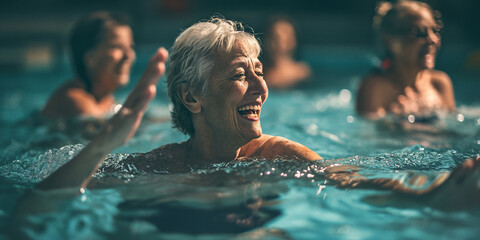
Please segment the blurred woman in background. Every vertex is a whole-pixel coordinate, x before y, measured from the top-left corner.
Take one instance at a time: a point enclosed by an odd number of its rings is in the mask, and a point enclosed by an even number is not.
[[[294,53],[297,46],[297,40],[294,26],[291,21],[285,18],[274,18],[268,28],[264,39],[265,49],[265,55],[263,60],[265,68],[265,78],[269,87],[271,88],[284,89],[292,87],[299,83],[308,79],[311,75],[311,71],[308,65],[302,62],[297,62],[294,58]]]
[[[132,32],[125,16],[106,12],[94,12],[80,19],[72,29],[69,41],[75,77],[61,86],[53,93],[42,111],[44,117],[50,119],[65,119],[79,117],[103,118],[113,114],[117,106],[113,94],[116,89],[127,84],[130,76],[130,70],[136,56],[133,48],[134,44]]]
[[[360,114],[373,119],[385,116],[386,113],[393,113],[399,115],[413,115],[425,118],[430,118],[441,112],[451,112],[456,110],[452,84],[448,75],[441,71],[434,70],[436,55],[441,43],[440,31],[442,24],[438,18],[440,13],[434,12],[426,3],[415,1],[399,1],[393,4],[386,2],[381,2],[377,8],[377,14],[374,19],[374,26],[380,38],[384,54],[381,67],[370,72],[363,80],[357,94],[356,110]]]

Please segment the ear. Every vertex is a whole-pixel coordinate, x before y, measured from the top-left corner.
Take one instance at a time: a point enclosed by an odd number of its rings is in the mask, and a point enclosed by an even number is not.
[[[193,113],[197,113],[201,112],[201,105],[199,100],[195,97],[191,91],[185,84],[181,84],[179,88],[178,89],[178,93],[184,105],[189,111]]]
[[[383,39],[384,43],[389,50],[394,54],[396,54],[402,50],[401,43],[397,38],[391,35],[386,35],[382,37],[384,38]]]

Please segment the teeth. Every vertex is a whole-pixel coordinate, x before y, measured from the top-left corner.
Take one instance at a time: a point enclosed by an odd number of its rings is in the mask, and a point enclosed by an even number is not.
[[[262,108],[258,105],[251,105],[247,106],[243,106],[238,109],[240,111],[255,110],[259,110]]]

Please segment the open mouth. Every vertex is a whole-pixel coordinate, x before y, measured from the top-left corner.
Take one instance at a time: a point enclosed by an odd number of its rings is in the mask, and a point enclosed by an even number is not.
[[[427,62],[434,62],[435,58],[435,52],[427,52],[421,55],[421,57]]]
[[[255,120],[259,118],[261,107],[260,105],[245,105],[237,109],[240,115],[248,119]]]

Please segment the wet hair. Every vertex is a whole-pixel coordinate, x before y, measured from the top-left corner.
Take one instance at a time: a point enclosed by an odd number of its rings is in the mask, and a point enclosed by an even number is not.
[[[80,20],[76,22],[71,31],[69,38],[69,42],[74,71],[85,84],[87,92],[91,92],[92,87],[92,83],[87,71],[84,59],[85,54],[90,50],[96,47],[102,40],[105,36],[105,32],[118,26],[129,26],[128,18],[124,15],[119,13],[112,13],[104,11],[100,11],[98,12],[94,12],[81,18]]]
[[[411,33],[412,30],[405,19],[406,19],[412,16],[416,16],[419,10],[427,10],[431,15],[440,29],[443,25],[440,12],[433,10],[428,4],[419,1],[403,0],[399,0],[394,3],[386,2],[381,1],[377,3],[376,12],[373,22],[373,27],[379,39],[383,44],[383,36],[387,34],[390,35],[401,35]],[[386,55],[392,55],[386,48]]]
[[[213,72],[217,59],[231,51],[236,41],[239,41],[246,46],[249,55],[259,56],[261,49],[259,43],[253,34],[246,31],[241,23],[213,16],[210,20],[197,23],[186,29],[179,35],[170,51],[166,73],[168,94],[173,105],[171,112],[173,126],[185,134],[193,136],[195,132],[191,113],[183,104],[179,91],[179,87],[184,84],[195,94],[204,97],[208,94],[208,84]]]
[[[375,30],[382,34],[403,34],[410,29],[405,29],[405,23],[404,19],[414,15],[421,9],[427,10],[432,16],[436,22],[440,27],[443,26],[441,19],[441,15],[438,11],[434,11],[429,5],[423,2],[417,1],[405,0],[401,0],[394,3],[386,2],[377,2],[376,14],[374,18],[373,26]]]

